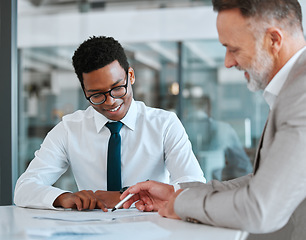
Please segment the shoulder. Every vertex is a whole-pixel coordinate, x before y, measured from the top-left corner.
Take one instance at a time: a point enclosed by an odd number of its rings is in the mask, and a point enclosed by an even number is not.
[[[62,121],[66,123],[71,122],[79,122],[84,120],[84,119],[93,117],[93,111],[94,111],[92,107],[89,107],[85,110],[78,110],[72,113],[68,114],[64,116],[63,115]]]
[[[89,107],[85,110],[78,110],[70,114],[63,116],[62,120],[62,124],[64,128],[68,129],[72,129],[81,128],[82,126],[87,124],[88,126],[88,123],[92,123],[94,119],[94,112],[95,110],[91,107]]]
[[[136,101],[138,112],[139,115],[151,120],[160,120],[165,121],[171,119],[177,119],[177,117],[176,113],[166,110],[158,108],[150,107],[146,106],[143,102],[137,101]]]
[[[81,128],[82,130],[82,124],[84,124],[84,119],[88,119],[88,116],[90,116],[92,111],[89,108],[85,110],[78,110],[70,114],[63,116],[61,121],[49,131],[45,140],[47,142],[59,142],[65,140],[68,135],[70,132],[78,133]]]
[[[297,83],[295,84],[299,84],[303,83],[303,85],[305,84],[306,74],[306,50],[304,50],[304,51],[299,57],[296,61],[290,72],[288,77],[288,81],[290,84],[291,85]],[[295,81],[297,80],[303,81],[301,82]]]
[[[275,103],[275,107],[274,112],[279,114],[280,119],[292,118],[296,117],[301,118],[306,118],[306,58],[306,50],[297,60],[294,66],[290,72],[286,81],[280,92],[280,93]]]
[[[178,133],[182,131],[183,127],[183,126],[176,114],[176,113],[172,112],[162,109],[150,107],[146,106],[145,104],[141,102],[137,102],[138,112],[137,120],[138,124],[138,126],[145,126],[152,130],[165,134],[169,132],[174,132]]]
[[[306,51],[296,60],[295,64],[291,70],[283,87],[279,95],[280,100],[281,99],[286,98],[286,101],[294,100],[297,98],[304,97],[306,94],[306,64]]]

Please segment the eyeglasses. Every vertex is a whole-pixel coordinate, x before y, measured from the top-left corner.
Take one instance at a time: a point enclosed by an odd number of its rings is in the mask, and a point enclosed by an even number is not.
[[[96,93],[88,97],[85,96],[87,100],[91,102],[94,105],[98,105],[102,104],[106,101],[107,97],[106,94],[108,94],[113,98],[120,98],[125,96],[127,92],[128,80],[128,72],[127,70],[126,77],[126,84],[124,85],[118,86],[113,88],[106,92],[104,92]]]

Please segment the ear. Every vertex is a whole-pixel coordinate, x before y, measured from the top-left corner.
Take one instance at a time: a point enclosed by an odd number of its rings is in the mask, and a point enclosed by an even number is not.
[[[283,45],[284,36],[282,31],[281,30],[281,29],[274,27],[272,27],[268,29],[266,33],[268,45],[268,47],[273,55],[277,55],[280,51]]]
[[[128,71],[129,77],[131,84],[132,86],[135,82],[135,76],[134,71],[132,67],[129,67]]]

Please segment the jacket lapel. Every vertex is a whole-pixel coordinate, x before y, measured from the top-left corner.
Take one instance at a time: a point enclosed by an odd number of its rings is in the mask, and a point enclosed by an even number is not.
[[[260,158],[260,152],[263,144],[263,140],[267,125],[269,118],[269,116],[266,122],[261,136],[257,149],[254,162],[254,174],[255,174],[259,166]]]

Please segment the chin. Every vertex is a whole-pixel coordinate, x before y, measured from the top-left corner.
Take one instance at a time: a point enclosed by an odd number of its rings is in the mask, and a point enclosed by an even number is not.
[[[104,113],[104,116],[110,120],[115,121],[120,121],[123,117],[121,115],[117,115],[113,116],[109,114],[105,115]]]
[[[107,114],[102,114],[106,117],[111,120],[115,121],[119,121],[123,119],[126,114],[126,112],[122,111],[124,109],[120,109],[118,113],[114,113],[114,114],[107,112]]]

